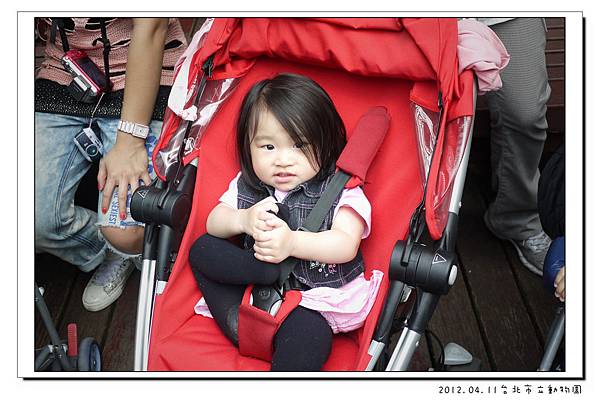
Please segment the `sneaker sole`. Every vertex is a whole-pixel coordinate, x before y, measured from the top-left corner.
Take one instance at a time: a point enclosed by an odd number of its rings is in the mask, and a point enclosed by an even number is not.
[[[100,311],[106,308],[116,301],[122,294],[125,286],[131,274],[130,272],[127,277],[120,286],[116,287],[113,294],[117,294],[106,298],[105,302],[95,304],[91,303],[87,303],[82,297],[82,302],[85,309],[91,312],[95,312]]]
[[[523,266],[524,266],[530,271],[535,274],[539,276],[543,276],[542,270],[538,268],[527,260],[520,249],[518,245],[515,241],[511,239],[505,238],[497,234],[492,228],[488,219],[487,210],[484,214],[483,219],[486,227],[493,235],[502,240],[507,241],[512,245],[517,252],[519,259]]]
[[[508,239],[507,241],[512,244],[515,249],[516,250],[521,263],[530,271],[535,274],[541,277],[543,274],[542,270],[538,268],[534,265],[529,262],[524,256],[518,245],[514,240]]]

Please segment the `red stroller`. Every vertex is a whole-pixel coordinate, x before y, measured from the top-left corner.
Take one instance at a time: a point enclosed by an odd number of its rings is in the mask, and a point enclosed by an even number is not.
[[[229,18],[208,20],[191,43],[188,56],[179,67],[161,137],[153,156],[158,179],[152,187],[142,187],[133,195],[131,209],[135,219],[147,223],[136,332],[135,369],[190,371],[269,370],[269,362],[241,355],[210,318],[194,314],[194,305],[201,296],[186,258],[193,241],[206,231],[206,218],[238,169],[235,153],[235,120],[244,94],[253,83],[284,71],[308,76],[320,84],[332,98],[350,134],[362,114],[375,106],[384,106],[391,117],[389,129],[362,182],[373,209],[371,234],[361,245],[368,280],[374,268],[386,274],[371,312],[361,329],[335,336],[330,356],[323,370],[406,370],[440,296],[447,293],[458,273],[454,251],[459,204],[466,172],[474,106],[474,81],[472,72],[457,73],[457,23],[455,19],[329,18]],[[407,315],[404,329],[391,358],[384,358],[393,319]],[[423,246],[421,236],[426,227],[435,245]]]

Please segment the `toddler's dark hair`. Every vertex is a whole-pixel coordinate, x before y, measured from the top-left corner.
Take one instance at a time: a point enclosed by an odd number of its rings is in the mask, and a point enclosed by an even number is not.
[[[318,171],[317,178],[322,180],[332,169],[346,143],[346,132],[344,124],[331,99],[324,89],[311,79],[297,74],[286,73],[256,83],[244,97],[237,126],[237,146],[242,176],[249,185],[258,188],[260,181],[253,170],[250,149],[251,142],[255,135],[261,112],[269,110],[295,142],[310,144],[301,148],[309,160]]]

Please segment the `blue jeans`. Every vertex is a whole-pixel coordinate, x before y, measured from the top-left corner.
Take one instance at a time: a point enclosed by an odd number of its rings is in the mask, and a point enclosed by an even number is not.
[[[74,205],[75,192],[81,180],[91,166],[74,144],[73,138],[90,124],[90,118],[35,112],[35,252],[47,252],[77,266],[83,271],[90,271],[100,264],[104,258],[107,246],[105,241],[99,234],[97,225],[98,214],[88,209]],[[107,153],[115,143],[118,118],[95,118],[101,132],[101,138]],[[149,157],[157,136],[161,133],[162,122],[153,120],[149,128],[151,133],[147,142]]]

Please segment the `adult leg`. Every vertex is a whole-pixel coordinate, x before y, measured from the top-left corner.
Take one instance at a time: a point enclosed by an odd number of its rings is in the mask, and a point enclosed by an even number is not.
[[[78,267],[84,271],[90,271],[103,261],[105,253],[105,242],[99,237],[96,223],[96,213],[85,208],[74,205],[74,195],[81,180],[91,165],[74,145],[73,138],[90,122],[86,118],[44,113],[35,113],[35,247],[37,252],[48,252]]]
[[[126,216],[125,220],[120,218],[119,213],[117,191],[114,192],[106,213],[102,213],[101,207],[103,192],[100,192],[98,203],[98,222],[102,235],[107,241],[112,250],[125,256],[136,255],[142,253],[142,248],[144,227],[142,223],[137,222],[131,217],[130,210],[130,202],[132,193],[130,189],[127,195]],[[116,138],[118,119],[110,118],[99,118],[97,121],[102,133],[102,140],[106,153],[115,145]],[[153,179],[155,175],[151,159],[154,148],[161,131],[162,125],[162,121],[152,121],[150,125],[150,132],[146,140],[146,149],[148,156],[148,172]]]
[[[541,275],[544,257],[551,242],[541,228],[537,207],[537,192],[539,176],[538,166],[546,137],[547,122],[545,117],[546,107],[550,94],[545,61],[545,28],[543,20],[539,18],[517,18],[491,27],[504,43],[511,57],[510,63],[502,73],[503,88],[488,95],[488,103],[490,108],[491,126],[492,187],[497,191],[495,200],[491,203],[484,217],[486,224],[497,237],[510,241],[517,251],[522,264],[534,273]]]
[[[550,95],[545,59],[545,28],[541,18],[517,18],[506,22],[491,26],[505,45],[511,57],[508,67],[501,73],[503,84],[502,90],[488,94],[488,103],[490,108],[491,122],[492,184],[498,194],[488,209],[487,220],[497,235],[506,239],[524,240],[540,232],[541,227],[537,210],[537,191],[539,176],[538,166],[546,137],[546,104]]]
[[[320,313],[303,307],[297,307],[288,316],[281,325],[274,338],[274,350],[271,370],[276,371],[319,371],[327,360],[331,351],[333,333],[327,322]]]
[[[133,220],[130,214],[129,205],[131,197],[131,191],[129,189],[127,199],[127,214],[125,219],[121,219],[119,215],[117,192],[115,190],[106,214],[101,212],[102,191],[99,195],[97,224],[99,225],[102,237],[107,240],[107,245],[111,249],[104,262],[94,273],[83,292],[82,299],[85,308],[91,311],[99,311],[111,305],[121,294],[131,273],[139,259],[135,257],[142,252],[143,232],[143,224]],[[95,120],[100,130],[102,140],[106,153],[115,145],[118,119],[114,118],[97,118]],[[161,132],[162,122],[153,121],[150,126],[150,133],[146,141],[146,148],[149,160],[149,172],[154,176],[150,159],[155,144],[157,140],[156,136]]]

